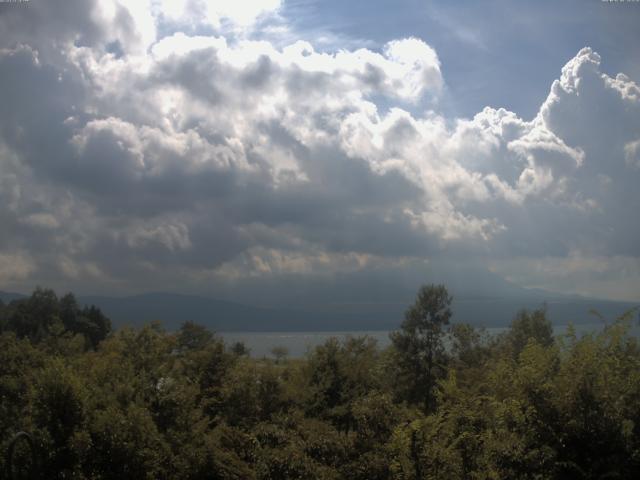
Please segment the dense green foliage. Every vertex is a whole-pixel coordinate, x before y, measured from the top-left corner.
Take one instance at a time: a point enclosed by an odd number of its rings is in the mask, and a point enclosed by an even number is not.
[[[15,300],[5,307],[0,301],[0,332],[9,331],[14,333],[19,338],[27,338],[33,343],[46,343],[51,344],[64,338],[77,337],[76,340],[83,343],[85,349],[96,347],[111,332],[111,322],[97,307],[93,306],[80,308],[73,294],[67,294],[59,299],[52,290],[37,288],[30,297],[22,300]]]
[[[187,321],[179,332],[168,333],[155,323],[136,330],[126,328],[110,333],[108,320],[96,309],[78,307],[70,294],[59,299],[51,291],[37,290],[31,298],[0,307],[0,441],[4,452],[12,435],[20,430],[31,431],[41,457],[43,478],[106,479],[548,479],[640,478],[640,344],[629,332],[631,316],[620,318],[599,332],[578,338],[573,331],[555,339],[544,310],[518,313],[509,331],[494,338],[468,325],[449,325],[451,299],[443,286],[430,286],[422,288],[389,348],[381,351],[371,338],[331,339],[301,359],[286,358],[285,351],[274,360],[250,358],[242,345],[228,346],[204,328]]]

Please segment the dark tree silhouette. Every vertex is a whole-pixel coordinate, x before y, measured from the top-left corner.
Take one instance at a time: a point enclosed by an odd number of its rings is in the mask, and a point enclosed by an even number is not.
[[[415,303],[405,312],[405,319],[401,325],[401,330],[393,332],[390,336],[397,353],[398,364],[402,382],[405,386],[407,399],[411,404],[423,404],[425,411],[431,411],[435,405],[434,389],[436,381],[444,373],[445,353],[443,339],[445,333],[444,328],[449,322],[452,313],[450,307],[452,299],[444,285],[425,285],[420,288]]]

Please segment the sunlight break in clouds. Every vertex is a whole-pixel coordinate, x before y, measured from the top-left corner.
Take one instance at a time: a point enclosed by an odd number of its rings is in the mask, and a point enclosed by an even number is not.
[[[320,51],[304,39],[283,47],[223,28],[220,19],[248,30],[255,21],[279,10],[279,1],[254,2],[249,9],[244,2],[96,2],[55,2],[42,34],[25,35],[26,26],[43,23],[45,6],[9,11],[0,17],[2,89],[0,100],[6,111],[0,120],[0,171],[12,182],[0,181],[0,219],[6,227],[0,237],[0,254],[13,273],[5,281],[17,287],[64,278],[69,282],[91,282],[92,288],[165,289],[178,282],[187,288],[239,278],[297,273],[308,275],[388,266],[408,261],[475,259],[522,284],[609,295],[619,281],[616,270],[621,258],[640,258],[638,145],[640,141],[640,89],[630,77],[602,72],[600,56],[589,47],[581,50],[563,66],[535,117],[527,121],[507,109],[487,107],[471,118],[450,118],[439,107],[446,85],[436,50],[416,37],[393,40],[375,49]],[[529,275],[527,264],[548,265],[571,258],[567,274],[544,267]],[[567,279],[598,264],[598,285],[588,283],[588,272],[570,285]],[[71,35],[65,19],[71,17],[78,33]],[[520,275],[513,275],[512,265],[523,265]]]

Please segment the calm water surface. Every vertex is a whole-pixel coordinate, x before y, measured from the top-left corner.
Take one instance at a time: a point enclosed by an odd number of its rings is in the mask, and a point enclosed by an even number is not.
[[[333,332],[221,332],[220,334],[228,345],[239,341],[244,343],[250,350],[252,357],[259,358],[266,356],[271,356],[271,350],[275,347],[284,347],[288,349],[290,357],[302,357],[311,349],[322,344],[332,336],[342,340],[350,336],[358,337],[367,336],[374,338],[381,349],[390,344],[389,331],[337,331]],[[602,322],[595,324],[579,324],[573,326],[579,335],[597,331],[603,328]],[[560,335],[566,332],[567,326],[554,326],[554,334]],[[506,330],[506,328],[487,328],[486,331],[490,334],[498,334]],[[636,324],[632,330],[635,335],[640,334],[640,329]]]

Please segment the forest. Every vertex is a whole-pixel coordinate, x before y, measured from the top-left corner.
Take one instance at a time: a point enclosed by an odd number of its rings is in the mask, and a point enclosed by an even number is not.
[[[544,309],[516,312],[507,332],[492,336],[470,325],[452,323],[451,297],[444,285],[424,285],[391,338],[391,346],[382,350],[371,337],[333,339],[309,351],[305,358],[252,358],[244,344],[228,345],[212,331],[186,320],[177,332],[165,331],[158,322],[139,328],[114,328],[99,308],[80,306],[72,293],[59,297],[51,290],[37,288],[30,297],[0,305],[0,470],[4,478],[120,480],[127,479],[363,479],[640,479],[640,344],[631,332],[635,311],[603,323],[602,330],[579,336],[571,326],[564,335],[555,336]]]

